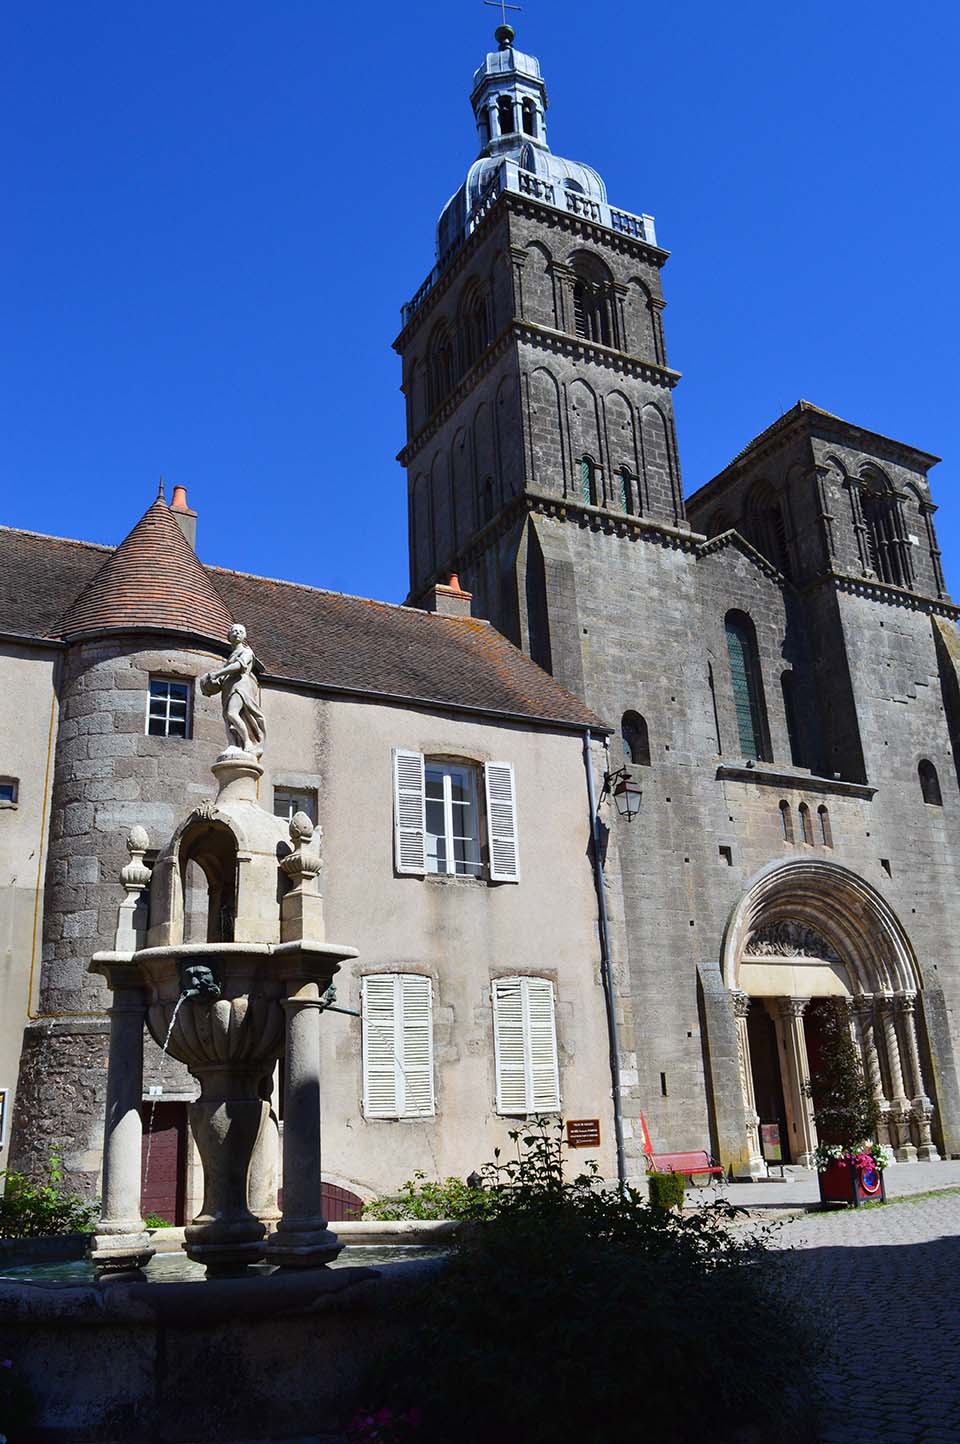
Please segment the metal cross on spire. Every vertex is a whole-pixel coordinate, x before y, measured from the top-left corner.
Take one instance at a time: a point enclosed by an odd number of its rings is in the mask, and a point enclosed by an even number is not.
[[[502,25],[508,25],[506,14],[506,10],[520,11],[524,8],[521,5],[509,4],[504,0],[484,0],[484,3],[495,8],[500,8],[502,16]]]

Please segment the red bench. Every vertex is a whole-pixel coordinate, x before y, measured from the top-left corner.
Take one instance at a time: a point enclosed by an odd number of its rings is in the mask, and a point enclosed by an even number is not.
[[[679,1172],[688,1177],[707,1175],[712,1183],[724,1175],[724,1168],[717,1164],[705,1150],[693,1151],[669,1153],[646,1153],[645,1158],[648,1171],[657,1172]]]

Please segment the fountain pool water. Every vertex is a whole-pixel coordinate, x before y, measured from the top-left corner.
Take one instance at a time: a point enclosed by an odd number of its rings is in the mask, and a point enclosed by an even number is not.
[[[97,1276],[95,1266],[89,1258],[73,1260],[25,1263],[20,1265],[0,1265],[0,1282],[15,1282],[57,1286],[95,1283]],[[329,1268],[379,1268],[385,1265],[443,1257],[449,1250],[438,1246],[412,1245],[347,1245]],[[169,1283],[201,1282],[207,1277],[204,1265],[189,1258],[181,1251],[156,1254],[140,1272],[145,1282],[158,1284]],[[248,1275],[268,1277],[276,1272],[276,1266],[262,1264],[248,1267]]]

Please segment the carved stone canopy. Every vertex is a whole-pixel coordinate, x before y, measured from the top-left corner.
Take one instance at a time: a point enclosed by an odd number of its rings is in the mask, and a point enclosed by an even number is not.
[[[768,924],[757,929],[751,934],[744,951],[746,956],[757,957],[809,957],[832,963],[842,962],[834,950],[810,925],[792,920],[785,920]]]

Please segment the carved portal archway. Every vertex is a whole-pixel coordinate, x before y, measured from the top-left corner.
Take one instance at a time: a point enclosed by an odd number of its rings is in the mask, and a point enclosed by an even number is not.
[[[822,860],[796,859],[770,866],[756,876],[729,918],[723,942],[723,974],[736,1017],[738,1062],[746,1119],[749,1176],[763,1176],[765,1166],[760,1144],[756,1087],[757,1077],[751,1042],[761,1024],[775,1040],[788,1143],[793,1162],[810,1165],[818,1142],[812,1104],[804,1089],[811,1073],[807,1039],[818,999],[841,999],[848,1010],[852,1034],[860,1050],[866,1078],[882,1111],[881,1141],[890,1143],[900,1161],[938,1158],[931,1131],[933,1108],[925,1087],[916,1024],[916,1002],[923,981],[908,936],[888,903],[869,883],[842,865]]]

